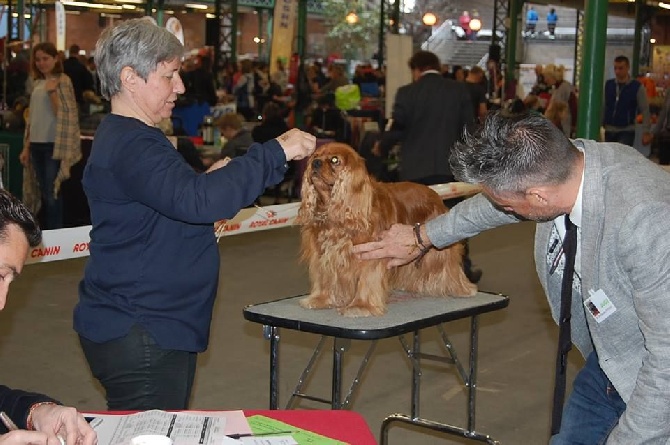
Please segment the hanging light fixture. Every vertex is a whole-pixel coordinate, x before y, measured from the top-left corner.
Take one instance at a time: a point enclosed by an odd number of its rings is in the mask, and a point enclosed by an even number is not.
[[[480,16],[474,16],[470,21],[469,25],[470,29],[474,32],[476,32],[480,31],[482,27],[482,23],[480,18],[478,17]]]
[[[437,23],[437,19],[436,15],[431,12],[428,12],[423,15],[422,20],[422,21],[424,25],[432,27],[433,26]]]
[[[351,25],[356,24],[359,20],[359,18],[357,14],[354,10],[352,10],[346,15],[345,20],[346,22]]]

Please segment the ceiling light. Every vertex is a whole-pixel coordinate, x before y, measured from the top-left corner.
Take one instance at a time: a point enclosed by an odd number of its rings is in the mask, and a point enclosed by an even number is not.
[[[355,24],[358,22],[359,18],[355,11],[351,11],[346,15],[345,20],[346,22],[351,25]]]
[[[428,12],[424,14],[422,18],[422,22],[427,26],[434,26],[437,22],[437,17],[432,12]]]
[[[211,13],[206,13],[206,18],[211,19],[215,19],[216,17],[216,15]]]
[[[133,10],[137,9],[137,6],[134,4],[122,4],[122,8],[124,9]]]
[[[119,5],[115,5],[97,4],[85,2],[77,1],[62,0],[62,4],[65,6],[76,6],[92,8],[99,9],[110,9],[119,10],[124,8]]]
[[[670,9],[670,4],[662,2],[660,2],[659,1],[658,6],[665,9]]]
[[[144,2],[144,0],[114,0],[115,2],[120,3],[126,3],[139,4],[143,4]]]
[[[194,9],[199,9],[204,10],[208,9],[208,6],[203,4],[196,4],[188,3],[183,6]]]
[[[477,32],[480,30],[481,30],[482,24],[481,20],[477,17],[471,18],[469,26],[472,31]]]

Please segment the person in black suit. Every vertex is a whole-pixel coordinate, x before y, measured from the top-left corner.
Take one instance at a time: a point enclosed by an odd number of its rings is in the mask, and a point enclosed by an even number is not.
[[[448,162],[451,147],[459,140],[465,126],[473,123],[474,113],[466,84],[443,78],[440,72],[440,63],[436,54],[426,51],[420,51],[413,55],[409,62],[414,81],[398,89],[393,106],[391,129],[383,134],[375,151],[380,154],[387,153],[395,144],[400,143],[400,180],[416,182],[428,185],[454,181]]]
[[[211,106],[215,106],[218,101],[214,77],[212,71],[212,62],[210,57],[200,55],[197,60],[197,65],[195,69],[186,73],[183,79],[186,89],[186,94],[201,103],[207,102]]]
[[[427,51],[418,51],[408,60],[414,81],[398,89],[393,106],[391,129],[383,134],[378,144],[373,149],[374,155],[387,155],[395,144],[400,143],[399,180],[429,185],[452,182],[455,180],[448,161],[452,146],[460,139],[466,126],[474,123],[474,112],[470,95],[466,83],[444,78],[441,73],[440,61],[434,53]],[[468,257],[464,261],[466,274],[471,281],[477,282],[481,276],[481,270],[472,268]],[[451,208],[456,202],[444,202]]]
[[[289,130],[288,126],[282,115],[280,107],[273,102],[269,102],[264,105],[262,112],[262,119],[261,123],[253,128],[252,133],[253,142],[264,143],[281,135]]]
[[[281,107],[271,100],[265,104],[262,111],[262,120],[260,124],[254,127],[251,134],[254,142],[263,143],[276,138],[289,130],[289,128],[283,116]],[[293,191],[292,187],[294,182],[296,169],[296,162],[292,161],[287,161],[288,169],[285,175],[285,179],[279,184],[273,187],[274,204],[279,204],[283,188],[289,187],[289,201],[292,197]]]
[[[63,67],[64,71],[70,78],[74,89],[76,102],[81,106],[85,103],[83,96],[83,92],[87,90],[94,91],[93,76],[87,68],[79,59],[80,47],[74,43],[69,49],[69,57],[63,63]]]

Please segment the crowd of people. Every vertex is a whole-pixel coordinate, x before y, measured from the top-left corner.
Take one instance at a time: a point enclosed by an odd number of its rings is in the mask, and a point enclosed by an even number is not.
[[[32,85],[22,164],[34,168],[46,209],[45,228],[58,228],[59,209],[58,188],[79,156],[77,111],[86,101],[86,90],[104,96],[112,110],[99,124],[82,180],[91,214],[90,255],[79,288],[79,300],[74,310],[74,327],[92,375],[102,384],[109,410],[187,409],[196,372],[196,356],[207,348],[213,306],[218,287],[219,255],[212,224],[254,203],[267,187],[279,185],[291,171],[291,162],[307,158],[315,149],[317,136],[340,140],[347,124],[335,102],[337,90],[352,83],[381,93],[384,74],[368,65],[358,66],[350,83],[343,65],[305,64],[305,76],[292,77],[280,59],[272,76],[266,64],[245,60],[216,77],[206,54],[182,64],[183,46],[171,33],[146,19],[130,19],[103,31],[96,45],[95,76],[88,76],[77,64],[77,46],[65,62],[49,41],[33,46],[30,61]],[[418,50],[408,62],[413,81],[395,92],[390,125],[371,146],[369,157],[385,158],[399,144],[399,180],[429,185],[457,180],[480,185],[484,192],[468,200],[448,202],[452,210],[418,227],[394,225],[379,240],[354,247],[361,261],[386,258],[390,268],[416,261],[416,245],[439,248],[496,227],[525,220],[537,222],[535,253],[537,271],[557,323],[572,319],[567,331],[586,360],[564,409],[560,397],[552,444],[587,443],[666,443],[670,438],[667,400],[657,392],[668,385],[665,305],[670,287],[663,223],[670,215],[670,176],[632,148],[637,125],[643,127],[642,142],[665,141],[670,94],[661,111],[658,125],[652,130],[646,88],[630,75],[630,63],[624,55],[614,59],[614,77],[605,83],[603,111],[604,142],[574,139],[577,120],[577,92],[565,78],[562,65],[536,66],[536,83],[525,98],[510,101],[497,60],[491,59],[485,68],[443,67],[435,53]],[[215,123],[227,141],[218,160],[201,172],[189,167],[158,125],[171,116],[181,97],[210,105],[218,103],[217,85],[235,100],[238,112],[225,115]],[[50,444],[60,434],[68,445],[94,443],[94,433],[77,412],[47,397],[0,386],[0,403],[21,427],[38,432],[24,436],[11,432],[7,445]],[[0,293],[3,308],[8,285],[24,264],[29,246],[40,244],[40,230],[29,209],[5,192],[0,192],[0,267],[9,272]],[[288,110],[298,107],[310,112],[305,131],[289,128]],[[576,230],[574,277],[565,250],[554,248]],[[467,278],[476,283],[483,274],[465,257]],[[290,82],[296,86],[290,101],[285,99]],[[259,120],[260,124],[249,130],[244,122]],[[615,307],[605,320],[600,309]]]
[[[485,70],[477,66],[470,68],[442,65],[441,70],[444,77],[465,83],[471,95],[476,121],[481,121],[490,110],[504,108],[514,112],[528,111],[544,115],[568,137],[576,136],[578,112],[578,91],[566,78],[566,68],[562,65],[548,64],[535,66],[535,82],[527,93],[516,80],[504,82],[498,64],[490,59]],[[617,56],[613,61],[614,77],[606,81],[603,92],[602,121],[603,139],[608,142],[619,142],[636,148],[648,157],[654,154],[662,165],[670,165],[670,128],[667,121],[669,102],[660,103],[655,83],[643,72],[637,79],[630,74],[630,60],[625,56]]]

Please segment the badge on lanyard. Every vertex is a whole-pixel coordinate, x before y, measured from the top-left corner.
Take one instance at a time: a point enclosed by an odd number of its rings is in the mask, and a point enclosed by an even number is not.
[[[617,310],[614,305],[602,289],[596,290],[598,291],[589,290],[590,297],[584,301],[584,305],[590,314],[592,315],[596,322],[600,323]]]

